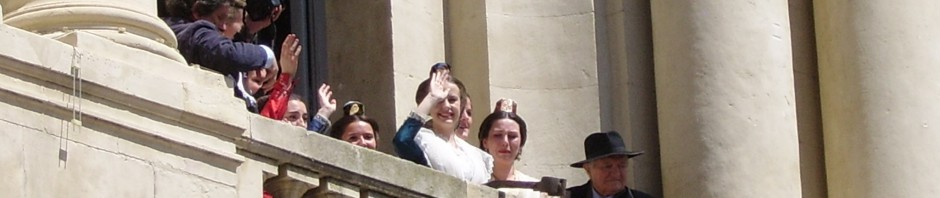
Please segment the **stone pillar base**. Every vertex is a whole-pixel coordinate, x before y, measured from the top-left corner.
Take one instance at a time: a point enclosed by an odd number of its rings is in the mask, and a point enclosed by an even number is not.
[[[104,37],[121,44],[153,53],[178,62],[186,62],[176,49],[177,44],[175,35],[163,21],[156,17],[156,3],[140,3],[133,6],[129,3],[111,3],[91,0],[47,1],[36,0],[24,3],[11,0],[1,1],[5,4],[22,5],[18,7],[8,7],[4,21],[6,24],[43,35],[57,35],[72,31],[84,31]],[[153,9],[145,6],[153,4]]]

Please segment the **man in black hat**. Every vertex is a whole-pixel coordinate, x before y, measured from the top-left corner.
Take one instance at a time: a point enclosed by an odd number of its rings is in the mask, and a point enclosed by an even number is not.
[[[584,147],[586,159],[572,164],[571,167],[584,168],[590,178],[588,182],[580,186],[572,187],[567,189],[568,195],[572,198],[648,198],[653,197],[646,193],[628,188],[626,185],[628,159],[643,154],[643,151],[631,151],[627,150],[622,137],[615,131],[594,133],[588,136],[584,143]]]

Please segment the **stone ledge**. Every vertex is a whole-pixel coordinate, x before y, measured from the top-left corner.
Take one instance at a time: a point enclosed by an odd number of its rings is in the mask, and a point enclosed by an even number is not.
[[[316,171],[323,177],[331,177],[339,179],[357,186],[365,186],[374,191],[388,195],[447,197],[497,197],[499,192],[494,189],[479,185],[470,184],[441,172],[400,159],[394,156],[363,148],[322,135],[308,132],[303,129],[256,115],[251,115],[250,120],[251,125],[247,136],[239,142],[239,147],[246,151],[273,158],[280,163],[286,163]]]
[[[17,77],[6,75],[9,70],[0,69],[0,98],[10,98],[18,102],[22,106],[31,106],[41,109],[44,114],[69,120],[73,115],[72,109],[81,109],[76,116],[81,116],[82,120],[73,120],[70,124],[82,126],[83,122],[99,122],[118,127],[122,131],[129,133],[137,133],[171,143],[210,153],[226,160],[232,165],[243,162],[243,157],[234,153],[234,145],[230,142],[221,141],[211,136],[201,135],[169,123],[161,122],[137,115],[132,112],[114,108],[93,101],[82,99],[76,99],[67,94],[55,89],[51,89],[25,81]],[[6,65],[2,60],[0,65]]]
[[[134,51],[135,49],[113,43],[97,36],[80,33],[75,34],[85,44],[73,47],[57,41],[7,26],[0,26],[0,45],[17,47],[0,49],[0,59],[4,59],[9,63],[0,66],[9,70],[56,84],[53,89],[72,89],[72,66],[76,65],[80,67],[84,96],[96,96],[106,100],[184,124],[188,127],[198,128],[234,139],[242,135],[248,125],[246,117],[250,113],[244,110],[244,103],[239,99],[231,97],[231,89],[226,88],[223,76],[192,68],[169,60],[153,62],[146,61],[162,60],[158,58],[141,58],[143,62],[131,64],[101,56],[104,52],[94,47],[90,47],[91,53],[82,46],[94,46],[88,43],[103,42],[114,51]],[[157,56],[149,53],[137,53],[139,57]],[[165,65],[143,65],[145,64],[167,64]]]

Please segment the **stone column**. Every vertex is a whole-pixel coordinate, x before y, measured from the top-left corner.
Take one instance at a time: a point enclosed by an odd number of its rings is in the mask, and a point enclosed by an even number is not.
[[[157,4],[155,0],[126,0],[116,1],[94,0],[0,0],[4,6],[3,12],[6,16],[3,23],[43,35],[54,36],[71,31],[81,31],[88,32],[127,46],[156,54],[178,62],[186,63],[176,49],[177,43],[174,34],[165,23],[157,17]]]
[[[651,1],[656,88],[660,136],[664,197],[801,197],[800,176],[790,35],[786,0],[746,1],[742,0],[712,1]]]
[[[605,92],[610,98],[609,104],[601,103],[601,110],[611,110],[611,116],[607,117],[601,116],[602,123],[608,123],[613,126],[605,126],[621,132],[631,149],[642,150],[646,152],[642,157],[634,158],[630,161],[631,188],[639,189],[656,197],[662,197],[662,184],[660,167],[658,129],[656,113],[656,103],[653,56],[651,17],[650,12],[650,0],[595,0],[596,7],[605,7],[597,10],[599,15],[604,11],[604,16],[598,16],[598,21],[606,20],[606,38],[598,37],[598,47],[607,44],[607,54],[602,50],[597,51],[599,57],[608,56],[610,65],[608,71],[599,68],[598,74],[603,77],[607,73],[610,86],[606,90],[602,87],[600,95],[604,98]],[[598,27],[599,33],[602,27]]]
[[[378,150],[388,153],[394,153],[391,139],[403,121],[416,106],[414,97],[418,84],[429,77],[428,73],[432,64],[444,61],[443,4],[438,0],[403,0],[397,1],[326,1],[326,9],[329,77],[326,82],[333,86],[334,96],[340,106],[349,100],[361,100],[366,106],[366,115],[378,120],[380,126]],[[341,108],[331,120],[337,120],[342,113]]]
[[[578,185],[587,180],[583,170],[568,167],[569,163],[583,159],[583,140],[589,133],[600,131],[597,66],[597,56],[595,40],[594,7],[591,0],[562,0],[474,1],[450,0],[448,8],[448,52],[448,58],[453,61],[457,78],[475,79],[468,87],[474,95],[474,106],[477,124],[491,111],[493,103],[500,98],[511,98],[519,102],[519,113],[527,121],[529,134],[521,159],[516,165],[523,172],[533,177],[550,176],[569,178],[569,183]],[[476,136],[479,128],[475,128],[471,136]]]
[[[829,197],[934,197],[940,190],[940,142],[940,62],[940,27],[936,24],[940,16],[940,1],[904,1],[882,0],[858,1],[835,0],[831,1],[814,1],[817,36],[827,180]]]

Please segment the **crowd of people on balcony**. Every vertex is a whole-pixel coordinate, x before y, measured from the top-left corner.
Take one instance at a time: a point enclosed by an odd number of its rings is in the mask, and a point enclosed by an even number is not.
[[[292,94],[294,75],[298,68],[298,58],[303,49],[296,35],[289,34],[280,46],[279,58],[274,54],[273,40],[259,39],[258,34],[277,20],[284,9],[279,0],[166,0],[166,7],[169,14],[164,20],[177,36],[179,51],[188,63],[222,74],[233,82],[233,95],[244,100],[248,111],[306,129],[313,134],[323,134],[367,149],[377,149],[380,127],[377,121],[367,116],[364,103],[352,100],[344,104],[341,118],[331,123],[329,118],[338,108],[329,84],[322,84],[317,91],[318,111],[311,117],[307,111],[307,106],[298,95]],[[483,121],[478,133],[478,147],[467,141],[472,123],[472,105],[466,86],[452,74],[451,65],[439,62],[431,67],[430,76],[419,85],[416,91],[416,107],[398,129],[391,141],[398,157],[445,173],[471,183],[483,184],[501,181],[536,182],[540,180],[520,172],[515,165],[520,158],[528,136],[526,121],[517,113],[518,104],[509,98],[497,101],[495,109]],[[572,167],[583,168],[590,178],[589,183],[569,189],[570,197],[648,197],[650,195],[625,187],[627,160],[643,153],[627,150],[621,137],[615,132],[592,133],[585,141],[585,160],[572,164]],[[531,189],[505,188],[504,192],[520,197],[543,197],[548,195]]]

